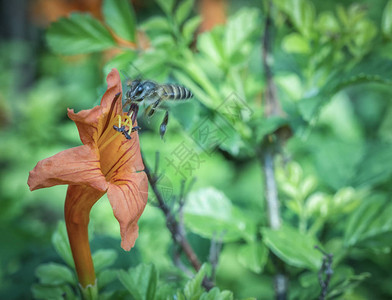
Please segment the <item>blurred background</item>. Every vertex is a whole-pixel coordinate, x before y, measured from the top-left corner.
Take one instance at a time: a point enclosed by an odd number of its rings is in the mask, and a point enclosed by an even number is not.
[[[317,274],[321,270],[322,254],[312,249],[315,243],[334,255],[333,274],[328,299],[392,299],[391,277],[392,207],[390,203],[392,171],[392,61],[392,1],[236,1],[232,0],[166,1],[131,1],[124,19],[109,16],[109,12],[117,12],[108,1],[78,0],[0,1],[0,167],[0,299],[20,299],[39,298],[37,267],[50,262],[63,264],[52,238],[62,220],[66,185],[30,192],[27,185],[28,174],[38,161],[81,143],[75,125],[66,115],[67,107],[79,111],[97,106],[106,88],[105,77],[114,66],[128,76],[186,85],[196,96],[184,104],[169,105],[170,119],[165,139],[161,140],[158,129],[164,113],[159,112],[151,120],[140,117],[140,141],[146,164],[162,175],[157,186],[170,208],[176,211],[183,181],[187,187],[184,219],[188,240],[202,263],[210,260],[211,246],[218,239],[223,243],[216,270],[216,283],[219,288],[232,291],[235,298],[271,299],[275,297],[274,276],[281,271],[271,257],[277,257],[285,265],[283,272],[289,281],[288,299],[317,299],[320,291]],[[142,263],[153,263],[159,272],[161,282],[176,291],[189,277],[173,259],[178,251],[167,228],[164,215],[157,206],[156,195],[150,190],[149,203],[139,222],[139,238],[130,253],[120,249],[119,227],[105,195],[94,207],[91,214],[91,250],[108,249],[115,252],[112,268],[127,269]],[[284,227],[279,234],[270,231],[265,201],[263,150],[272,143],[274,147],[275,176],[279,193],[281,219]],[[276,115],[271,115],[266,108],[268,79],[272,79],[280,103]],[[262,57],[267,16],[273,20],[267,64],[272,68],[272,74],[267,74]],[[85,13],[104,26],[95,25],[96,36],[78,37],[79,32],[93,23]],[[185,257],[180,257],[188,272],[191,268]],[[65,20],[76,10],[82,14]]]

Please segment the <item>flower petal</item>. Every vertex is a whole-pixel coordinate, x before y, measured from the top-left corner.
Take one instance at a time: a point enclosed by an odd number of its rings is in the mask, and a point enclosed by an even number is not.
[[[122,84],[121,79],[119,73],[117,69],[113,69],[108,75],[106,79],[108,87],[106,91],[101,100],[101,105],[103,116],[100,120],[101,127],[100,129],[102,134],[106,129],[111,119],[112,119],[117,115],[122,113]],[[120,93],[119,97],[115,96]]]
[[[146,174],[143,171],[138,173],[129,173],[122,178],[117,178],[112,181],[114,182],[109,183],[108,194],[108,198],[113,209],[114,214],[120,225],[120,230],[122,239],[121,246],[124,250],[129,251],[134,246],[138,233],[138,227],[137,223],[144,209],[147,202],[148,192],[148,182]]]
[[[73,109],[68,109],[68,117],[75,122],[78,129],[80,138],[83,144],[87,145],[93,143],[98,140],[99,132],[98,128],[99,124],[99,118],[102,114],[102,110],[100,106],[97,106],[92,109],[88,110],[83,110],[75,114]]]
[[[56,185],[65,184],[88,185],[100,191],[106,191],[108,184],[100,169],[99,155],[97,149],[91,149],[89,146],[85,145],[65,150],[51,157],[40,161],[30,173],[28,180],[28,184],[31,190],[39,189]]]
[[[137,132],[133,132],[131,135],[131,139],[127,139],[122,135],[120,135],[115,139],[111,142],[110,146],[100,150],[100,156],[102,173],[105,175],[108,181],[111,181],[111,178],[117,176],[124,177],[120,174],[124,171],[127,172],[135,172],[144,170],[144,166],[141,155],[140,148],[139,137]],[[115,134],[116,130],[113,130],[113,134]],[[137,126],[136,122],[133,126]]]
[[[74,114],[74,110],[68,109],[68,116],[76,123],[82,143],[86,145],[97,141],[109,125],[111,120],[117,115],[122,113],[122,85],[120,75],[116,69],[114,69],[107,75],[107,83],[108,87],[101,100],[101,105],[89,110],[83,110]]]

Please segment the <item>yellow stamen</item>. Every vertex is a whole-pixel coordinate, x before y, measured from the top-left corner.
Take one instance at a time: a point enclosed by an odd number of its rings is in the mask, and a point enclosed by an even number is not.
[[[100,150],[101,151],[109,145],[120,133],[121,132],[116,131],[110,138],[103,143],[103,145],[99,146],[98,146]]]
[[[129,127],[128,134],[130,135],[132,132],[132,128],[133,126],[131,117],[127,115],[117,115],[113,120],[99,140],[98,142],[98,146],[101,150],[108,146],[110,142],[111,142],[117,137],[119,133],[123,133],[119,131],[116,131],[113,127],[117,122],[118,119],[118,128],[120,128],[124,126],[128,126]],[[109,134],[112,134],[112,137],[108,137]],[[115,130],[114,135],[112,130]]]

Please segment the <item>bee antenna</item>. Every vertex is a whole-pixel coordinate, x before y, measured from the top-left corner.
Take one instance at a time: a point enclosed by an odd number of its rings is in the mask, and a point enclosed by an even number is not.
[[[127,72],[123,71],[125,70],[120,70],[120,71],[123,76],[124,77],[125,77],[127,85],[129,86],[132,80],[131,79],[128,75]]]
[[[140,69],[137,68],[134,63],[130,62],[132,63],[130,63],[132,67],[136,70],[138,75],[135,77],[140,80],[141,80],[142,75],[142,71],[141,73]]]

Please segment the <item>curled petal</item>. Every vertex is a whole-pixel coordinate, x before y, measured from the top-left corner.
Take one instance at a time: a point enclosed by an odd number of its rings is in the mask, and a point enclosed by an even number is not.
[[[116,98],[116,94],[122,93],[122,84],[121,79],[119,73],[116,69],[112,69],[112,71],[108,74],[106,79],[108,87],[106,91],[101,100],[101,105],[103,113],[105,114],[107,118],[111,118],[116,115],[122,113],[122,104],[121,97],[115,101],[112,100]]]
[[[63,184],[87,185],[100,191],[106,191],[108,185],[100,169],[99,155],[97,150],[93,149],[86,145],[65,150],[53,156],[39,162],[29,174],[28,183],[30,190],[34,190],[47,187]]]
[[[143,171],[138,173],[129,173],[122,178],[115,178],[109,185],[108,192],[108,198],[112,207],[114,214],[120,225],[120,230],[122,239],[121,246],[124,250],[129,251],[134,246],[138,233],[138,227],[137,223],[144,209],[147,202],[148,190],[148,182],[146,174]]]
[[[80,138],[83,144],[87,145],[95,142],[98,138],[99,134],[98,130],[99,122],[99,118],[102,114],[102,110],[100,106],[97,106],[92,109],[87,110],[83,110],[75,114],[73,109],[68,109],[68,117],[75,122],[78,129]]]

